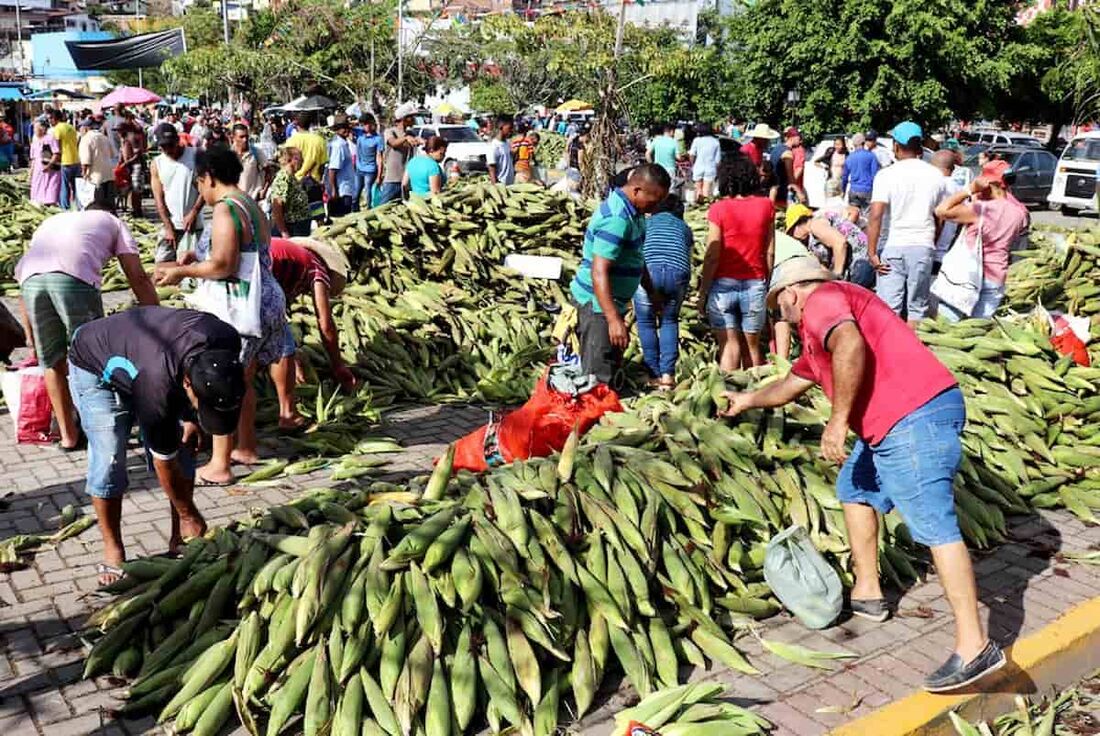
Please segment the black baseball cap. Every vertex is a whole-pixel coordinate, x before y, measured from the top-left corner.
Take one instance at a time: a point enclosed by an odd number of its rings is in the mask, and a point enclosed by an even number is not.
[[[173,145],[179,141],[179,134],[175,127],[169,123],[163,123],[158,125],[154,132],[154,138],[158,146],[161,147],[168,145]]]
[[[197,411],[200,427],[209,434],[222,436],[232,434],[237,428],[245,386],[243,367],[235,351],[223,349],[210,349],[201,353],[193,360],[188,373],[192,389],[198,401]]]

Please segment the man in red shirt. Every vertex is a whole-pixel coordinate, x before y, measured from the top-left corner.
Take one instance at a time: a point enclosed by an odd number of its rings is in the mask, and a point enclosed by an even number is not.
[[[837,479],[837,495],[843,505],[855,578],[850,605],[853,614],[883,622],[890,614],[879,584],[877,565],[878,516],[896,507],[915,540],[930,547],[938,574],[956,619],[956,647],[949,659],[925,680],[925,690],[940,692],[958,689],[1005,665],[1005,657],[996,643],[986,637],[978,611],[976,585],[970,558],[960,533],[954,507],[953,481],[961,460],[960,434],[966,419],[963,397],[952,374],[889,307],[872,292],[853,284],[840,282],[812,256],[798,256],[776,266],[767,298],[768,308],[780,310],[783,320],[799,327],[804,352],[784,379],[750,393],[727,393],[729,416],[751,409],[777,407],[793,401],[817,383],[832,402],[832,413],[821,439],[822,456],[830,462],[844,463]],[[844,447],[850,427],[858,438],[849,456]]]
[[[785,151],[783,151],[779,164],[785,167],[787,181],[790,187],[794,189],[799,202],[805,204],[807,199],[803,184],[803,178],[805,166],[806,152],[800,132],[796,127],[789,127],[784,134]]]

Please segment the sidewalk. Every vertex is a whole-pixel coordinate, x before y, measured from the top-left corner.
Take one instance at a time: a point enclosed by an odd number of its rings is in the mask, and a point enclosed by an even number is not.
[[[860,656],[832,672],[804,668],[764,653],[751,638],[738,643],[763,674],[752,677],[720,670],[694,672],[691,677],[728,683],[730,696],[774,721],[781,736],[815,736],[919,689],[923,676],[941,664],[953,646],[950,614],[939,584],[932,578],[906,591],[898,603],[899,615],[883,625],[855,619],[822,632],[809,632],[784,614],[765,622],[765,637],[823,650],[852,652]],[[93,682],[80,681],[82,654],[73,636],[92,607],[82,596],[96,587],[94,568],[101,550],[96,530],[36,556],[30,568],[0,577],[0,731],[4,736],[156,733],[151,719],[113,721],[104,711],[117,705],[118,685],[105,677]],[[1100,543],[1100,528],[1088,528],[1067,513],[1042,513],[1011,524],[1012,541],[976,558],[982,608],[993,635],[1004,645],[1045,625],[1075,604],[1100,595],[1100,567],[1058,563],[1053,557],[1061,550],[1079,550]],[[83,491],[85,454],[13,445],[11,420],[4,414],[0,421],[0,490],[12,492],[9,509],[0,511],[0,539],[17,533],[56,529],[60,509],[71,502],[91,512]],[[485,411],[472,407],[438,406],[402,412],[389,416],[383,430],[407,446],[385,471],[403,474],[426,472],[446,444],[486,421]],[[124,530],[129,555],[156,554],[165,550],[168,507],[154,477],[145,470],[136,449],[130,454],[132,487],[124,503]],[[282,503],[304,488],[328,484],[329,470],[289,479],[285,488],[200,489],[196,500],[211,524],[224,523],[248,513],[250,508]],[[576,728],[586,736],[609,736],[615,711],[633,701],[629,690],[613,695]],[[269,454],[278,454],[277,437],[264,440]]]

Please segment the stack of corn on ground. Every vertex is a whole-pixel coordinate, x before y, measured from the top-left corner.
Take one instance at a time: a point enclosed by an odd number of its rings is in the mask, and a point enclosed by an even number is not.
[[[833,486],[836,469],[820,460],[816,446],[829,409],[819,391],[780,411],[751,413],[729,423],[715,418],[723,390],[777,378],[774,368],[722,377],[712,364],[712,347],[697,328],[686,331],[681,384],[671,395],[638,397],[557,456],[451,479],[446,458],[432,476],[397,485],[353,479],[337,489],[320,490],[192,542],[182,560],[134,560],[117,599],[90,620],[88,673],[137,674],[124,710],[153,712],[182,730],[210,733],[235,716],[252,732],[274,734],[298,721],[307,733],[453,734],[484,728],[542,734],[582,715],[621,672],[640,696],[680,682],[688,667],[721,665],[753,673],[738,639],[758,634],[752,622],[779,609],[760,573],[766,540],[793,521],[802,524],[846,580],[848,547]],[[578,256],[585,211],[569,201],[522,188],[513,193],[482,185],[425,202],[393,206],[350,217],[323,234],[348,250],[356,273],[341,315],[343,348],[381,401],[433,398],[523,399],[549,347],[547,332],[566,281],[529,284],[499,268],[504,254],[513,251]],[[1095,388],[1100,369],[1077,367],[1053,353],[1042,325],[1022,318],[992,322],[925,323],[920,334],[957,375],[969,401],[964,464],[957,482],[959,519],[968,542],[981,547],[1003,539],[1005,514],[1063,505],[1090,522],[1100,502],[1100,443],[1091,429],[1100,414]],[[885,576],[899,583],[916,578],[924,561],[899,518],[888,515],[879,559]],[[318,414],[339,424],[332,442],[374,419],[367,401],[335,396],[319,385],[306,388]],[[708,709],[716,733],[758,733],[763,724],[739,710]],[[827,667],[833,655],[763,640],[768,651],[809,666]],[[314,369],[324,376],[323,358],[315,353]],[[298,326],[311,326],[296,309]]]

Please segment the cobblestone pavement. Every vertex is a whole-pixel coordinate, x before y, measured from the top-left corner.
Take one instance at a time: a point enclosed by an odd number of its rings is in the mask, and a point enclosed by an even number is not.
[[[951,617],[941,586],[933,577],[897,595],[900,615],[883,625],[855,619],[821,632],[808,631],[784,614],[765,623],[764,636],[821,650],[852,652],[859,656],[831,673],[797,666],[768,654],[748,635],[738,642],[763,675],[747,676],[718,669],[692,673],[692,678],[728,683],[730,696],[774,721],[781,736],[812,736],[918,689],[923,675],[938,666],[952,648]],[[36,555],[30,568],[0,577],[0,733],[4,736],[155,733],[152,720],[111,720],[106,711],[118,705],[119,685],[106,677],[90,682],[80,680],[81,650],[75,635],[95,601],[86,595],[96,587],[94,568],[102,549],[95,530]],[[1058,550],[1080,550],[1100,542],[1100,528],[1088,528],[1066,513],[1045,513],[1011,522],[1011,541],[975,558],[983,611],[995,638],[1006,644],[1048,623],[1072,605],[1100,594],[1100,568],[1058,563]],[[84,452],[65,454],[55,449],[13,445],[10,418],[0,415],[0,496],[7,492],[8,509],[0,511],[0,536],[56,529],[60,509],[71,502],[91,512],[83,491]],[[402,474],[424,473],[446,444],[486,421],[486,412],[476,407],[436,406],[394,413],[387,417],[382,431],[399,439],[407,449],[395,457],[387,471]],[[165,551],[168,508],[159,488],[135,449],[130,454],[132,488],[124,502],[124,535],[130,557]],[[327,483],[326,471],[273,488],[199,489],[196,500],[212,524],[225,523],[257,507],[284,502],[303,488]],[[632,702],[628,690],[612,694],[577,729],[587,736],[608,736],[614,712]],[[271,456],[283,452],[277,437],[266,437],[263,445]]]

